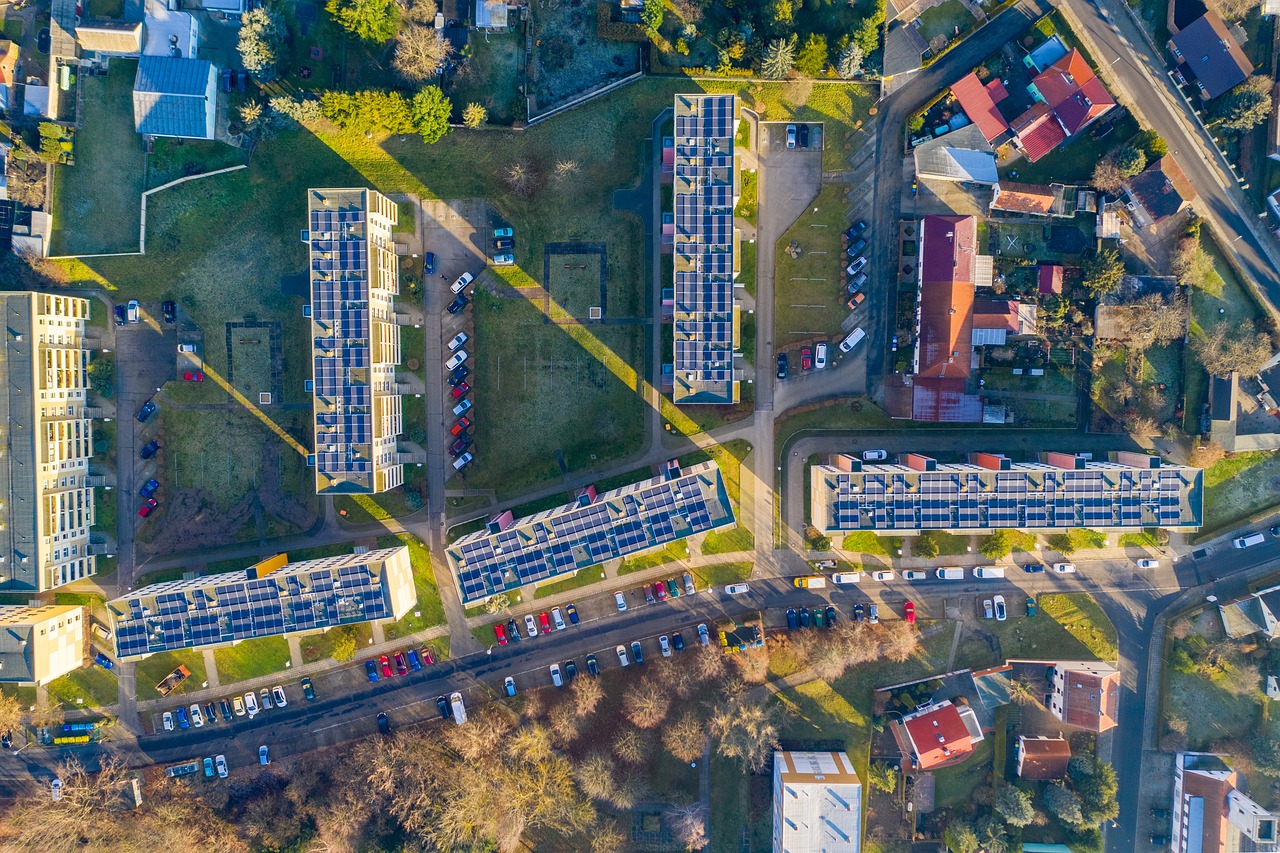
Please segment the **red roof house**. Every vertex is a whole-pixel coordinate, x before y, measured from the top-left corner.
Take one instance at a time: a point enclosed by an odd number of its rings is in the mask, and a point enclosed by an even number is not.
[[[1053,781],[1061,779],[1066,775],[1071,752],[1069,743],[1063,737],[1030,736],[1019,735],[1017,743],[1017,775],[1022,779],[1041,781]]]
[[[985,739],[972,708],[954,706],[949,700],[926,707],[904,717],[894,730],[903,751],[915,756],[920,769],[950,765],[964,760],[974,750],[974,744]]]
[[[996,107],[997,103],[1008,96],[999,80],[992,81],[994,85],[983,85],[975,73],[972,72],[952,86],[951,91],[968,118],[975,123],[990,144],[1008,130],[1008,125]]]
[[[1060,662],[1055,665],[1053,687],[1049,710],[1059,720],[1069,725],[1099,733],[1114,728],[1117,724],[1120,672],[1109,664],[1094,662]]]
[[[1054,264],[1046,264],[1038,266],[1038,293],[1042,295],[1055,294],[1060,296],[1063,292],[1063,278],[1064,270],[1062,266]]]
[[[1034,78],[1031,85],[1043,98],[1014,120],[1011,125],[1018,143],[1032,162],[1038,160],[1081,131],[1115,106],[1115,102],[1078,50],[1074,49]]]

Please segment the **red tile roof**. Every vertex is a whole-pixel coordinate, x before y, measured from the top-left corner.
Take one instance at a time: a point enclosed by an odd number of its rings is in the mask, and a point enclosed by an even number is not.
[[[1217,852],[1225,849],[1226,837],[1229,831],[1227,799],[1231,792],[1238,784],[1238,775],[1233,770],[1225,779],[1194,772],[1184,772],[1182,793],[1184,800],[1193,797],[1202,798],[1204,803],[1204,816],[1202,821],[1203,833],[1200,840],[1200,850]]]
[[[1095,78],[1095,74],[1079,51],[1074,49],[1034,78],[1032,82],[1041,94],[1045,102],[1052,108],[1072,97],[1085,83]]]
[[[1004,329],[1009,332],[1015,334],[1019,331],[1019,311],[1020,303],[1015,300],[977,300],[974,304],[974,312],[973,327],[980,329]]]
[[[972,72],[952,86],[951,91],[965,113],[979,128],[988,142],[992,142],[1007,130],[1008,126],[996,107],[996,102],[988,88],[981,83],[976,74]]]
[[[1019,140],[1029,160],[1035,162],[1054,150],[1067,139],[1067,135],[1051,111],[1033,120],[1019,136]]]
[[[1022,779],[1045,781],[1061,779],[1066,775],[1071,753],[1069,743],[1063,738],[1043,738],[1019,736],[1020,757],[1019,774]]]
[[[1039,266],[1038,275],[1038,293],[1043,295],[1054,294],[1061,294],[1063,290],[1063,267],[1059,265],[1048,264]]]
[[[969,376],[972,347],[972,311],[974,295],[974,271],[977,237],[976,216],[926,216],[921,230],[920,313],[919,340],[920,363],[917,376],[944,378]]]
[[[1064,675],[1063,720],[1068,724],[1096,732],[1106,731],[1116,726],[1120,673],[1115,671],[1100,675],[1096,673],[1067,670]]]
[[[1001,181],[998,186],[999,191],[992,203],[991,209],[1043,215],[1050,215],[1056,197],[1051,187],[1005,181]]]
[[[986,88],[993,102],[997,104],[1007,98],[1008,94],[1001,80],[998,77],[993,79],[986,84]]]
[[[1115,106],[1115,102],[1078,50],[1074,49],[1033,79],[1033,84],[1043,98],[1013,122],[1013,127],[1029,160],[1036,161]]]
[[[953,761],[971,752],[973,748],[971,739],[956,707],[949,704],[903,723],[915,748],[920,768],[925,769]]]

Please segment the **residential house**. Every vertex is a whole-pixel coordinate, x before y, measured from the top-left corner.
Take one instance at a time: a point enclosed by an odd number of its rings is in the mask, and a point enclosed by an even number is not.
[[[1280,586],[1272,586],[1218,606],[1223,623],[1225,634],[1234,639],[1243,639],[1259,632],[1269,639],[1280,637]]]
[[[87,647],[85,631],[88,614],[83,606],[66,605],[11,606],[0,606],[0,683],[20,686],[45,684],[80,667],[83,663]]]
[[[75,28],[76,39],[83,54],[87,57],[108,57],[112,56],[129,57],[140,56],[143,48],[144,26],[143,21],[128,21],[106,18],[88,18],[81,21]]]
[[[217,90],[215,68],[209,61],[185,58],[143,56],[139,61],[134,85],[133,100],[135,127],[139,134],[154,136],[199,139],[214,139],[215,133]]]
[[[1127,200],[1126,206],[1131,213],[1135,226],[1140,228],[1159,223],[1175,215],[1189,205],[1197,196],[1195,191],[1171,155],[1165,155],[1125,183],[1122,188]]]
[[[848,755],[843,752],[807,752],[775,751],[773,767],[773,852],[778,853],[858,853],[861,847],[862,785]]]
[[[988,143],[995,145],[1002,141],[1009,130],[1009,126],[997,108],[998,103],[1009,96],[1000,79],[995,79],[984,85],[975,73],[971,72],[951,87],[951,92],[965,114],[981,132]]]
[[[1064,269],[1061,265],[1053,264],[1043,264],[1038,267],[1037,276],[1037,293],[1042,296],[1053,295],[1062,295],[1064,289],[1063,285]]]
[[[1071,754],[1069,742],[1061,736],[1056,737],[1019,735],[1017,742],[1017,775],[1021,778],[1034,781],[1055,781],[1065,777]]]
[[[1171,843],[1172,853],[1234,853],[1238,851],[1280,851],[1280,816],[1265,809],[1246,794],[1246,778],[1227,763],[1229,756],[1205,753],[1184,752],[1175,755],[1175,767]]]
[[[956,705],[947,699],[940,702],[926,704],[892,724],[893,733],[904,753],[914,759],[916,767],[923,770],[955,764],[964,760],[972,753],[975,744],[985,739],[974,710],[966,705]]]
[[[1229,452],[1233,452],[1236,445],[1239,383],[1239,374],[1233,371],[1226,376],[1214,375],[1210,377],[1209,404],[1209,440],[1219,445]]]
[[[1079,51],[1074,49],[1033,78],[1030,89],[1038,101],[1011,123],[1016,145],[1023,150],[1029,160],[1035,162],[1077,135],[1115,106],[1115,101]]]
[[[992,185],[998,181],[995,154],[976,125],[968,124],[963,127],[941,136],[929,139],[915,146],[913,152],[917,177],[921,179],[931,179]]]
[[[1002,181],[993,187],[993,197],[989,209],[992,214],[1003,213],[1049,217],[1072,218],[1077,212],[1076,188],[1057,183],[1046,186],[1027,184],[1009,181]]]
[[[1054,665],[1053,683],[1048,710],[1055,718],[1068,725],[1098,733],[1104,732],[1116,726],[1120,681],[1120,672],[1105,662],[1059,662]]]
[[[1219,15],[1211,10],[1172,36],[1167,46],[1179,68],[1189,81],[1193,81],[1202,99],[1211,100],[1226,92],[1243,81],[1253,73],[1253,66]]]
[[[975,300],[974,305],[972,333],[972,346],[1003,346],[1009,335],[1022,336],[1035,334],[1037,323],[1037,305],[1021,303],[1017,300]]]

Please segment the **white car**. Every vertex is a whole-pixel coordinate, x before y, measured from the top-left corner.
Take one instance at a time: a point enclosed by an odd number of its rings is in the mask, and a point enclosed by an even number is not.
[[[451,292],[455,294],[459,293],[469,284],[474,280],[474,275],[469,272],[464,272],[451,286]]]
[[[252,717],[256,715],[259,711],[259,707],[257,699],[255,695],[251,690],[244,695],[245,704],[249,716]]]
[[[1076,568],[1073,564],[1067,563],[1054,563],[1052,568],[1055,573],[1063,574],[1076,573]]]
[[[1159,561],[1155,559],[1139,559],[1136,564],[1139,569],[1155,569],[1159,567]]]
[[[165,731],[174,731],[175,727],[174,718],[172,713],[166,710],[163,714],[163,727]]]
[[[232,700],[235,716],[244,716],[246,712],[245,706],[242,698],[237,695]]]
[[[560,609],[557,607],[552,609],[551,615],[556,631],[563,630],[566,628],[566,624],[562,616]]]
[[[536,638],[538,635],[538,627],[534,618],[531,614],[524,615],[524,621],[528,638]]]
[[[862,573],[856,571],[854,572],[840,572],[832,574],[832,582],[837,585],[844,585],[861,583]]]
[[[282,686],[274,686],[271,691],[277,707],[282,708],[287,707],[287,699]]]
[[[926,580],[928,577],[928,572],[921,570],[904,570],[902,579],[910,581]]]
[[[550,675],[553,686],[558,687],[563,687],[563,682],[560,665],[558,664],[552,664],[549,668]]]
[[[615,595],[615,600],[618,612],[625,612],[627,609],[627,605],[624,593],[618,591]]]
[[[627,655],[627,648],[623,645],[618,645],[615,650],[622,667],[628,667],[630,662]]]
[[[668,638],[665,634],[659,637],[659,644],[661,653],[663,657],[672,657],[672,649]]]
[[[894,580],[895,576],[895,572],[892,570],[880,570],[870,573],[874,581],[885,582]]]
[[[448,342],[448,348],[451,353],[463,345],[470,339],[466,332],[461,332]]]
[[[204,717],[199,704],[194,704],[190,706],[189,713],[190,711],[192,725],[197,728],[203,727],[204,723]]]
[[[869,450],[862,453],[862,461],[873,462],[885,461],[888,457],[887,451],[883,450]]]
[[[129,323],[135,324],[140,322],[139,311],[139,302],[136,300],[130,300],[127,305],[127,314]]]
[[[458,350],[445,363],[446,368],[451,371],[462,365],[468,359],[468,353],[464,350]]]
[[[842,340],[839,346],[842,353],[848,353],[860,342],[866,337],[866,332],[860,327],[855,329],[847,336]]]
[[[814,367],[817,370],[825,369],[828,365],[828,343],[824,342],[820,342],[815,346]]]
[[[709,632],[706,623],[700,623],[697,627],[698,634],[701,645],[705,646],[709,645]]]
[[[871,603],[868,608],[868,622],[871,624],[876,624],[879,622],[878,613],[878,605],[875,603]]]
[[[993,618],[994,612],[993,607],[993,603],[991,599],[984,599],[983,603],[984,613],[984,618],[989,620]]]
[[[738,584],[733,584],[725,586],[725,593],[728,595],[735,595],[744,594],[749,591],[749,585],[745,583]]]
[[[270,764],[269,749],[267,745],[261,745],[259,749],[259,760],[261,766],[266,766]]]
[[[1001,595],[996,595],[993,599],[994,609],[995,607],[996,620],[1002,622],[1007,619],[1007,612],[1005,598]]]
[[[219,778],[227,778],[229,771],[225,755],[219,753],[215,758],[215,764]]]

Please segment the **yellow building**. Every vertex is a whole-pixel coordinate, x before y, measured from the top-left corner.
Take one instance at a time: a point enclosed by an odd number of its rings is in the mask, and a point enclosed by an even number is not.
[[[86,651],[85,629],[88,617],[83,607],[67,605],[33,606],[0,606],[0,682],[21,685],[44,684],[82,666]]]
[[[0,456],[0,592],[33,592],[49,590],[96,573],[95,559],[88,542],[93,521],[93,490],[88,483],[93,430],[86,404],[90,355],[82,340],[90,309],[89,299],[27,292],[3,294],[5,315],[4,348],[0,356],[0,429],[5,433],[0,444],[8,450]]]
[[[399,329],[394,320],[394,298],[398,293],[398,264],[391,235],[399,214],[396,204],[375,190],[361,189],[312,189],[308,191],[308,232],[313,375],[316,488],[318,494],[376,494],[403,484],[403,466],[397,451],[397,437],[403,430],[401,397],[396,386],[395,369],[401,358]]]

